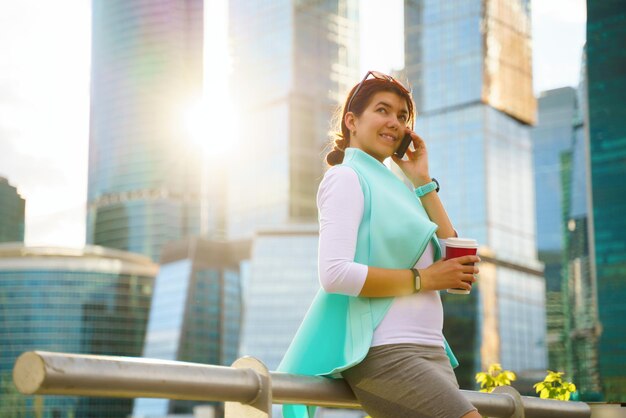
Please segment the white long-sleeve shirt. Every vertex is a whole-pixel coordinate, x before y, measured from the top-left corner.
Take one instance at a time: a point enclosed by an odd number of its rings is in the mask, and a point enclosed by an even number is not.
[[[354,262],[357,241],[358,229],[363,216],[364,198],[357,174],[352,168],[345,166],[335,166],[327,171],[320,185],[317,197],[317,203],[319,211],[320,231],[318,264],[320,284],[327,292],[355,296],[359,294],[365,282],[369,266]],[[371,346],[401,343],[413,343],[438,346],[443,346],[443,309],[439,292],[423,290],[408,296],[395,297],[390,309],[375,330]],[[427,267],[434,262],[433,246],[430,242],[415,266],[419,270]]]

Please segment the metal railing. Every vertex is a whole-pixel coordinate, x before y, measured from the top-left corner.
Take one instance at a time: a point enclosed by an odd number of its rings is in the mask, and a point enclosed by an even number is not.
[[[74,396],[136,398],[140,397],[203,401],[226,401],[226,418],[271,418],[271,403],[286,404],[301,404],[341,408],[361,408],[346,382],[340,379],[294,375],[269,371],[261,361],[251,357],[244,357],[238,360],[230,367],[143,358],[83,355],[35,351],[23,353],[16,361],[13,372],[14,384],[23,395],[59,395]],[[590,405],[580,402],[566,402],[522,396],[512,387],[498,387],[493,394],[462,390],[463,395],[484,415],[492,417],[536,418],[591,417]]]

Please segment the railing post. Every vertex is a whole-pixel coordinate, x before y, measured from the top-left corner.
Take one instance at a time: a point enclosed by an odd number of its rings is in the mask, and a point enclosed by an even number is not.
[[[517,390],[510,386],[497,386],[491,393],[499,393],[508,395],[512,397],[515,407],[515,409],[512,415],[510,415],[510,418],[525,418],[525,414],[524,405],[520,394]]]
[[[237,359],[232,365],[233,368],[242,369],[248,369],[257,377],[259,384],[258,392],[255,398],[247,404],[243,404],[238,402],[225,402],[225,418],[271,418],[272,414],[272,389],[270,373],[264,363],[253,357],[247,356]]]

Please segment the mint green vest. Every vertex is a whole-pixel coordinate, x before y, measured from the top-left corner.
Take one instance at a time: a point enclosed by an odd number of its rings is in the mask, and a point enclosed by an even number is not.
[[[361,149],[348,148],[345,153],[343,165],[350,167],[357,173],[364,196],[364,211],[358,233],[355,262],[371,266],[396,269],[413,267],[424,251],[430,240],[435,249],[435,261],[441,257],[441,249],[435,235],[437,225],[430,221],[418,197],[384,165]],[[370,347],[374,330],[390,308],[393,298],[372,298],[330,294],[320,288],[277,370],[285,373],[339,377],[340,372],[357,364],[365,357]],[[284,418],[296,418],[313,417],[313,408],[300,405],[284,405],[283,412]],[[444,338],[446,351],[453,368],[459,365]]]

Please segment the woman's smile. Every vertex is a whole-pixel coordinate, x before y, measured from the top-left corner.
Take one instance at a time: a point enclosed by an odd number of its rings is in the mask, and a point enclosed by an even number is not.
[[[396,140],[397,142],[397,137],[394,135],[386,133],[382,133],[378,136],[386,143],[395,146]]]

